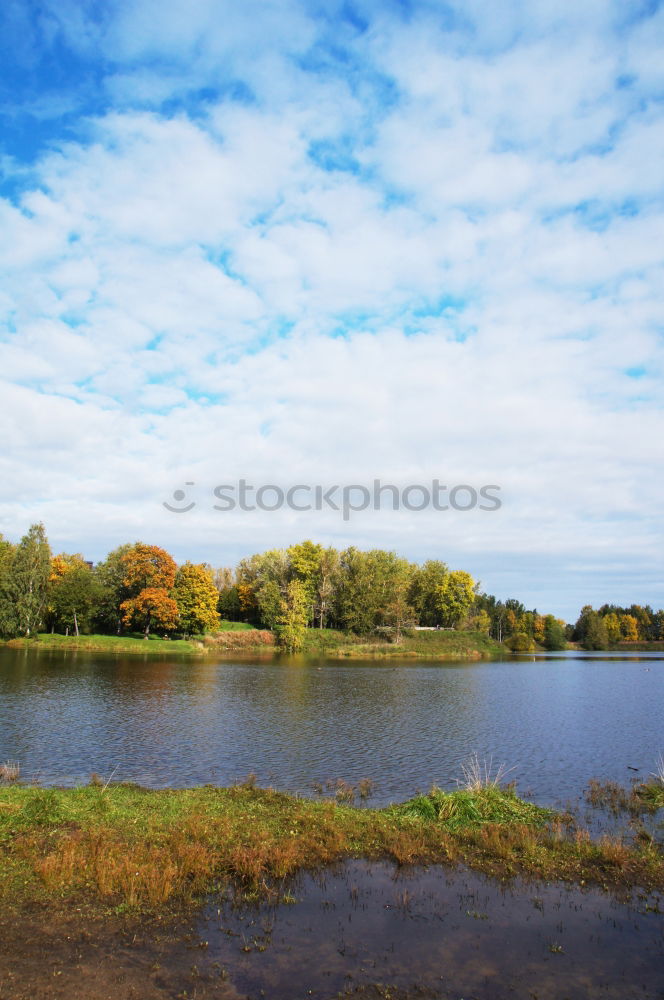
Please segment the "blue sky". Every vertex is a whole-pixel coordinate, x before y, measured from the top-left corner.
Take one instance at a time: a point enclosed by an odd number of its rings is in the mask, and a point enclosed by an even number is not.
[[[0,531],[15,539],[33,520],[43,519],[55,547],[100,559],[114,544],[139,538],[223,566],[251,551],[310,537],[338,545],[385,546],[415,558],[436,557],[474,573],[488,590],[573,619],[581,603],[640,601],[662,606],[662,361],[664,10],[655,2],[426,2],[419,0],[356,2],[158,0],[5,0],[0,13],[2,47],[0,91],[0,326],[3,433]],[[212,509],[212,488],[242,477],[258,483],[442,482],[502,485],[500,512],[363,512],[345,524],[331,513],[221,513]],[[188,481],[198,506],[187,515],[170,515],[161,504]]]

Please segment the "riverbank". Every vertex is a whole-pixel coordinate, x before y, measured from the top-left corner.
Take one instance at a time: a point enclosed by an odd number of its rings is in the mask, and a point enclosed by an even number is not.
[[[167,639],[158,637],[93,635],[67,636],[51,633],[42,633],[33,637],[8,640],[4,645],[18,649],[78,651],[147,655],[180,654],[198,656],[209,654],[245,653],[278,654],[274,633],[267,630],[255,629],[242,623],[224,623],[226,627],[216,633],[189,639]],[[436,660],[476,660],[504,655],[509,652],[505,646],[478,632],[454,631],[413,631],[404,635],[399,643],[359,636],[330,629],[307,629],[302,655],[328,658],[363,659],[406,658]]]

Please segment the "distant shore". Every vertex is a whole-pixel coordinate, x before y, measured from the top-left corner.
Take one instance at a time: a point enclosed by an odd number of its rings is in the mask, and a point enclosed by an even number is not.
[[[5,646],[16,649],[76,651],[142,655],[146,656],[180,654],[197,656],[244,653],[279,656],[273,632],[231,623],[236,627],[229,627],[215,634],[187,639],[170,639],[155,637],[92,635],[66,636],[55,633],[41,633],[32,638],[19,638],[6,641]],[[437,660],[476,660],[496,657],[510,652],[505,646],[480,633],[448,630],[413,632],[403,636],[399,643],[352,635],[329,629],[308,629],[302,656],[357,659],[407,658]]]

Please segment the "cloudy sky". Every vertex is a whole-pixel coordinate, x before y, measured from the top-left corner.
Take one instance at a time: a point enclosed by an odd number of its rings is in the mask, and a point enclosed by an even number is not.
[[[4,0],[1,7],[0,296],[2,434],[0,531],[14,540],[35,520],[44,520],[53,547],[100,559],[113,545],[138,539],[165,546],[176,556],[225,565],[250,552],[311,537],[328,544],[390,547],[415,559],[434,557],[472,572],[488,591],[573,619],[584,602],[662,603],[663,322],[664,7],[655,0],[453,0],[167,0]],[[339,511],[215,511],[214,487],[244,478],[251,484],[441,484],[500,485],[502,506],[498,511],[363,511],[344,521]],[[196,506],[173,514],[164,505]]]

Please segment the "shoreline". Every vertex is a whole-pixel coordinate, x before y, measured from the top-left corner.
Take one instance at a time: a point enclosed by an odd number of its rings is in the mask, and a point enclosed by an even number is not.
[[[33,638],[15,638],[0,643],[7,648],[36,651],[93,652],[147,656],[176,654],[195,657],[247,655],[257,655],[274,659],[287,655],[276,647],[273,634],[263,630],[230,630],[193,640],[93,635],[65,636],[58,634],[40,634]],[[468,633],[434,633],[433,638],[407,637],[399,644],[366,641],[361,637],[348,637],[341,640],[337,634],[327,641],[320,637],[317,630],[311,630],[304,650],[294,656],[306,659],[422,659],[442,661],[495,659],[500,656],[513,654],[506,647],[486,637]],[[252,631],[258,632],[258,641],[252,642]]]
[[[631,844],[620,837],[593,839],[572,817],[519,798],[513,786],[481,785],[449,791],[434,788],[427,794],[381,808],[350,804],[371,795],[370,782],[353,787],[339,782],[335,798],[312,799],[255,786],[251,777],[239,786],[151,789],[128,783],[109,784],[94,776],[91,784],[64,788],[3,783],[0,787],[0,895],[3,907],[20,910],[35,904],[56,910],[82,903],[96,913],[135,911],[155,915],[169,908],[197,903],[220,882],[240,884],[257,895],[270,896],[276,884],[304,869],[316,869],[347,858],[388,859],[402,866],[434,864],[461,865],[504,880],[517,876],[605,887],[664,890],[664,851],[650,836],[637,835]],[[644,814],[664,808],[664,783],[655,781],[633,789],[629,809]],[[595,794],[601,798],[603,786],[596,784]]]
[[[300,905],[299,878],[322,887],[347,865],[362,862],[369,874],[361,904],[382,928],[383,899],[376,893],[376,876],[388,864],[389,904],[409,913],[412,881],[439,869],[452,900],[483,878],[502,911],[504,892],[513,894],[516,924],[524,907],[543,909],[542,897],[560,890],[553,902],[558,922],[561,900],[580,911],[589,892],[606,896],[609,917],[615,904],[636,905],[642,918],[661,913],[664,873],[663,846],[638,839],[627,845],[620,837],[592,839],[571,818],[518,798],[513,787],[492,785],[446,792],[438,790],[380,809],[350,805],[339,797],[369,793],[363,785],[338,787],[336,799],[307,799],[246,783],[228,787],[152,790],[129,784],[105,784],[97,777],[92,784],[69,789],[0,785],[0,934],[5,944],[0,962],[0,996],[21,1000],[55,1000],[82,990],[88,1000],[161,1000],[175,996],[236,1000],[249,952],[263,952],[268,947],[276,909],[285,913],[278,951],[296,970],[300,938],[292,930],[292,908]],[[419,985],[420,970],[413,966],[412,988],[391,987],[377,974],[354,994],[367,1000],[408,1000],[440,995]],[[477,909],[471,892],[447,926],[456,935],[459,920],[488,922],[486,897]],[[545,977],[547,958],[563,950],[556,937],[539,963],[536,974]],[[595,787],[596,804],[607,805],[615,791],[609,784]],[[228,934],[237,942],[223,959],[213,941]],[[358,907],[358,879],[353,875],[349,890],[349,915]],[[663,783],[647,790],[664,809]],[[253,975],[261,977],[261,955],[251,957]],[[494,933],[507,939],[499,916]],[[299,923],[309,927],[310,919],[303,913]],[[348,968],[358,971],[351,953]],[[532,983],[532,966],[523,981]],[[271,915],[258,924],[259,913]]]

